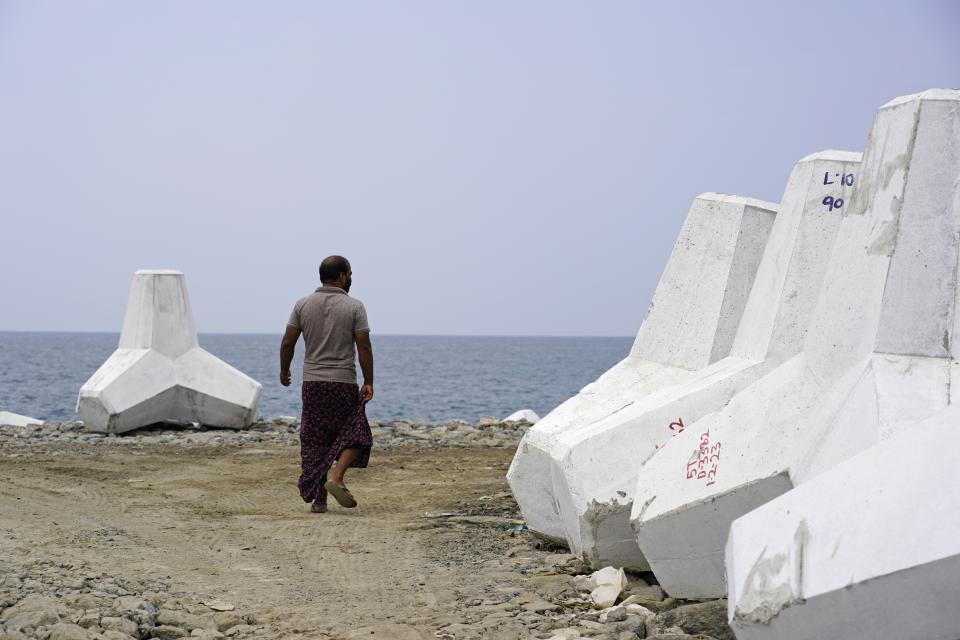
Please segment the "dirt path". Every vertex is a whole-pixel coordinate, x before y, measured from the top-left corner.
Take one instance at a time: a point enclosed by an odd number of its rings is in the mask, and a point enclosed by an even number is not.
[[[504,479],[513,451],[501,448],[397,448],[378,451],[369,469],[350,472],[350,484],[362,505],[353,511],[333,506],[328,514],[312,515],[296,493],[297,449],[288,447],[250,449],[157,446],[137,449],[84,447],[0,458],[0,558],[44,557],[61,563],[80,564],[112,576],[166,579],[172,592],[182,592],[200,601],[213,598],[227,601],[286,631],[345,633],[360,627],[401,621],[433,637],[433,631],[449,623],[464,622],[463,603],[485,599],[516,582],[518,576],[504,560],[507,549],[519,542],[509,534],[509,519],[517,516]],[[475,516],[462,518],[425,518],[426,512],[458,512]]]

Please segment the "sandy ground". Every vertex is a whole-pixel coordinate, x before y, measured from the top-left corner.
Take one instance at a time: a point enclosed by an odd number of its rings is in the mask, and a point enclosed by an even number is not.
[[[187,444],[186,436],[161,445],[132,438],[99,443],[65,441],[55,434],[35,442],[15,437],[0,444],[0,640],[173,640],[179,637],[257,639],[519,640],[525,638],[588,637],[606,640],[734,638],[726,624],[726,602],[687,603],[666,597],[651,574],[631,575],[616,612],[604,613],[582,588],[582,576],[590,569],[564,550],[544,545],[518,526],[520,515],[504,478],[516,446],[376,446],[369,469],[351,471],[346,478],[361,506],[345,510],[331,501],[329,513],[313,515],[298,496],[299,450],[285,429],[287,442],[246,442],[242,445]]]
[[[361,627],[371,627],[365,637],[416,637],[435,637],[435,631],[451,623],[465,622],[464,606],[516,588],[524,579],[505,559],[509,549],[523,540],[510,536],[511,520],[519,517],[504,478],[514,451],[506,448],[397,448],[375,451],[370,468],[351,471],[346,478],[361,504],[351,511],[332,504],[328,514],[312,515],[297,494],[298,451],[295,447],[237,448],[154,446],[137,447],[62,446],[40,450],[21,449],[0,458],[0,559],[42,559],[88,567],[111,576],[166,580],[170,593],[180,592],[197,601],[222,599],[286,634],[347,636]],[[436,512],[455,512],[464,516],[437,516]],[[391,628],[390,623],[401,623],[413,629]]]

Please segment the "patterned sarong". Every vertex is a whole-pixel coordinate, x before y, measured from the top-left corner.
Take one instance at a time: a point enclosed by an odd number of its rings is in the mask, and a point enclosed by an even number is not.
[[[301,474],[298,484],[301,497],[306,502],[317,501],[326,505],[327,493],[323,486],[327,479],[327,473],[344,449],[355,448],[361,451],[350,467],[362,468],[367,467],[372,445],[372,437],[358,385],[348,383],[307,381],[302,383],[302,410],[300,430],[301,452]]]

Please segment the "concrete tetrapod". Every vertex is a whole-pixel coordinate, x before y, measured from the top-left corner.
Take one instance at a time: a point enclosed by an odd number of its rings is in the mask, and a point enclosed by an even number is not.
[[[729,353],[777,208],[773,203],[707,192],[694,199],[629,356],[545,416],[525,434],[506,476],[529,529],[543,536],[563,540],[564,532],[554,495],[550,467],[550,452],[560,432],[590,424],[664,385],[677,383]]]
[[[136,272],[131,286],[118,348],[81,388],[76,409],[86,429],[99,432],[120,433],[158,422],[195,422],[218,427],[243,428],[253,421],[262,386],[256,381],[199,347],[183,274],[177,271],[161,270],[141,270]]]
[[[6,411],[0,411],[0,426],[8,426],[25,427],[35,425],[41,425],[45,423],[42,420]]]
[[[732,522],[726,550],[730,624],[739,640],[798,640],[826,638],[868,638],[872,640],[914,638],[953,640],[960,634],[960,537],[960,476],[955,472],[956,458],[943,452],[956,440],[960,406],[954,405],[857,455]]]
[[[707,415],[670,441],[639,471],[631,519],[642,551],[664,589],[676,597],[705,598],[725,595],[723,551],[731,521],[909,425],[946,407],[959,349],[955,347],[958,243],[956,229],[960,222],[960,91],[935,90],[894,100],[877,111],[851,202],[843,207],[844,215],[804,344],[804,350],[734,396],[725,408]]]
[[[827,151],[804,157],[792,169],[728,358],[710,364],[679,384],[661,388],[590,425],[560,433],[550,455],[554,489],[564,527],[565,538],[572,552],[585,558],[595,567],[609,565],[641,569],[649,568],[639,548],[629,519],[637,473],[641,465],[690,423],[726,405],[733,395],[799,351],[841,221],[842,206],[852,191],[862,154],[842,151]]]

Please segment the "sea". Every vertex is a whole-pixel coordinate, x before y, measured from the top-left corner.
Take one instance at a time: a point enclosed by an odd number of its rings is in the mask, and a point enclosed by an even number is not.
[[[627,355],[634,339],[630,337],[496,337],[372,335],[375,363],[375,397],[367,407],[368,418],[379,421],[406,419],[438,422],[460,419],[475,422],[485,416],[502,418],[519,409],[530,409],[543,416]],[[73,420],[79,388],[118,346],[119,333],[96,333],[0,332],[0,409],[52,422]],[[199,334],[201,346],[264,385],[257,412],[264,418],[300,415],[299,389],[302,349],[300,342],[293,370],[294,384],[286,388],[279,384],[279,334]]]

